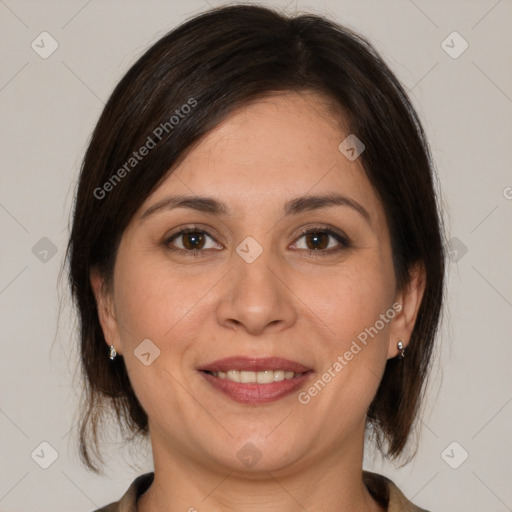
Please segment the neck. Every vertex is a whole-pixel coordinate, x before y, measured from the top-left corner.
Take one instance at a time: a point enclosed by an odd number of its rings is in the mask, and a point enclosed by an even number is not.
[[[210,467],[175,448],[166,455],[164,450],[155,448],[155,441],[152,436],[155,467],[155,473],[152,485],[138,500],[138,512],[172,512],[177,510],[199,512],[206,509],[210,512],[276,512],[319,511],[381,512],[385,510],[373,498],[362,480],[362,445],[343,452],[333,450],[314,463],[298,462],[291,467],[257,473],[233,471],[228,468]]]

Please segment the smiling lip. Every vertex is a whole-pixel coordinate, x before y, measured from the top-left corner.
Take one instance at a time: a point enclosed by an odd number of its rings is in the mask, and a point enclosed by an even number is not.
[[[275,357],[271,358],[248,358],[239,356],[217,360],[199,369],[202,375],[213,388],[223,393],[233,400],[240,403],[256,405],[275,401],[286,396],[300,388],[311,376],[313,370],[297,362]],[[229,370],[247,371],[254,372],[269,370],[289,372],[293,372],[297,375],[290,379],[265,383],[246,383],[236,382],[213,375],[213,373],[230,371]]]

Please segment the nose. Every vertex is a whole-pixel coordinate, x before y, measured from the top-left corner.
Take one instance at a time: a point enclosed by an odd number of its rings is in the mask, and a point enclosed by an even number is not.
[[[265,251],[254,261],[249,263],[237,254],[234,254],[234,266],[228,275],[219,301],[217,313],[219,323],[225,327],[236,330],[242,330],[249,334],[256,336],[269,332],[279,332],[292,326],[296,321],[298,316],[297,307],[297,299],[292,290],[286,282],[286,273],[284,265],[279,263],[270,250]]]

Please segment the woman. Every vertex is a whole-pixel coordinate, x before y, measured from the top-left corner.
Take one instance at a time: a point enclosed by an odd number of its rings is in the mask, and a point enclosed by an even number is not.
[[[403,454],[424,390],[443,297],[444,255],[429,149],[420,122],[401,85],[370,44],[354,33],[323,18],[310,15],[289,18],[263,7],[237,5],[209,11],[184,23],[154,44],[132,67],[114,90],[94,131],[80,175],[68,252],[71,288],[81,320],[81,355],[86,384],[80,432],[81,457],[96,472],[102,461],[99,445],[104,410],[114,410],[120,427],[133,435],[150,436],[155,471],[138,477],[120,500],[99,510],[110,512],[300,510],[419,511],[388,478],[361,469],[366,432],[390,459]]]

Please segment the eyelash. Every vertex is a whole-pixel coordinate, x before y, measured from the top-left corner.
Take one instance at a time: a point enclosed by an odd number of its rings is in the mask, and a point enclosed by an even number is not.
[[[339,242],[339,247],[320,250],[309,250],[310,256],[317,257],[323,257],[327,255],[334,255],[350,247],[351,243],[347,237],[329,228],[325,227],[316,226],[314,227],[304,228],[297,239],[298,240],[306,235],[316,233],[327,234]],[[191,233],[201,233],[206,235],[215,241],[213,235],[203,228],[197,227],[186,227],[170,236],[164,240],[164,246],[169,250],[175,253],[194,257],[207,255],[209,251],[219,249],[212,249],[188,250],[175,247],[172,246],[172,241],[180,236]],[[294,249],[303,251],[308,249]]]

